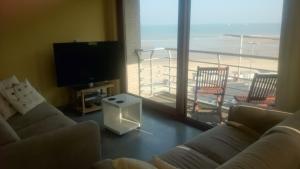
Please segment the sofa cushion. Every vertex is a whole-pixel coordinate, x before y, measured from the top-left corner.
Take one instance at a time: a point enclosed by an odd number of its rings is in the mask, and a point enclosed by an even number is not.
[[[134,159],[128,158],[118,158],[120,159],[116,159],[112,161],[112,164],[115,169],[157,169],[157,168],[150,164],[146,162]]]
[[[217,169],[299,169],[300,163],[299,158],[300,160],[300,146],[299,142],[300,134],[293,136],[288,134],[277,132],[279,133],[274,133],[270,134],[263,137],[243,151],[220,167]]]
[[[26,127],[16,131],[20,138],[22,139],[38,135],[55,130],[61,128],[71,126],[76,124],[74,121],[63,115],[55,115],[42,120],[32,124]]]
[[[279,123],[287,117],[291,115],[291,113],[276,110],[270,109],[266,109],[250,106],[243,105],[240,105],[236,106],[232,106],[229,112],[228,120],[231,121],[237,122],[243,124],[256,131],[262,134],[274,126]]]
[[[0,118],[0,146],[15,142],[19,140],[20,140],[19,136],[18,136],[8,123],[1,117]]]
[[[232,158],[234,156],[245,149],[247,147],[258,139],[260,135],[256,132],[249,128],[245,129],[246,126],[239,128],[227,125],[220,125],[201,134],[194,139],[184,144],[186,146],[191,148],[213,160],[218,163],[221,164]]]
[[[24,115],[17,114],[9,119],[8,122],[12,127],[15,130],[19,130],[26,127],[30,126],[32,124],[36,123],[45,119],[51,116],[54,116],[58,114],[62,115],[62,113],[57,109],[53,106],[45,102],[42,103]]]
[[[182,169],[200,169],[198,168],[205,169],[213,169],[220,165],[203,155],[190,148],[183,146],[177,146],[168,152],[159,156],[159,158],[176,167]]]
[[[93,164],[91,168],[92,169],[116,169],[113,167],[112,160],[110,159],[104,159],[106,160],[99,161]]]
[[[158,157],[154,157],[153,160],[153,162],[154,166],[158,168],[159,169],[178,169],[178,168],[163,160]]]
[[[288,117],[284,120],[273,127],[264,133],[263,137],[272,133],[275,133],[280,132],[292,135],[296,135],[300,134],[300,110],[299,110],[292,115]]]

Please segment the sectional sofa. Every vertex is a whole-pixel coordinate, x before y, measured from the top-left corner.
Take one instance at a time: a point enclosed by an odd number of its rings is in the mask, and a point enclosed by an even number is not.
[[[300,165],[300,111],[293,114],[285,112],[263,109],[246,106],[237,106],[230,109],[228,122],[202,133],[196,138],[176,147],[165,153],[156,157],[151,163],[155,165],[158,169],[245,169],[299,169]],[[120,163],[120,159],[111,160],[107,159],[99,162],[94,165],[94,169],[115,169]],[[128,166],[134,166],[138,162],[137,169],[144,163],[126,159],[122,159],[121,162]],[[144,164],[145,168],[149,168],[149,164]]]
[[[77,123],[67,117],[61,112],[53,106],[45,102],[44,102],[33,109],[25,114],[26,115],[17,114],[5,121],[4,119],[0,118],[0,168],[3,169],[88,169],[94,163],[100,159],[100,131],[97,124],[90,121],[82,123]]]
[[[165,162],[174,168],[183,169],[295,169],[299,169],[300,163],[300,111],[293,114],[285,112],[263,109],[246,106],[237,106],[230,109],[228,122],[202,133],[197,137],[183,144],[177,146],[165,153],[157,156],[160,160]],[[86,169],[90,168],[97,169],[117,169],[113,162],[116,160],[107,159],[100,161],[100,131],[96,123],[90,121],[82,123],[77,123],[65,116],[58,109],[45,102],[36,107],[32,110],[24,115],[15,115],[7,121],[0,118],[0,169]],[[154,160],[146,164],[155,164]]]

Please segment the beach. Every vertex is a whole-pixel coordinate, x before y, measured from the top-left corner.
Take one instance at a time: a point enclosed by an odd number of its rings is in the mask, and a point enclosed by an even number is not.
[[[225,105],[229,106],[234,103],[233,95],[247,95],[251,84],[252,79],[255,73],[276,73],[278,68],[279,42],[279,36],[280,28],[276,27],[271,27],[275,25],[264,25],[262,30],[257,29],[260,25],[256,25],[255,30],[251,30],[251,25],[233,26],[229,27],[226,25],[222,28],[223,25],[206,26],[204,33],[199,27],[191,28],[190,42],[189,65],[188,79],[187,84],[188,99],[193,100],[194,96],[195,77],[196,71],[198,66],[203,67],[229,66],[229,76],[225,99]],[[129,73],[131,77],[129,81],[130,90],[134,93],[158,101],[159,95],[172,94],[172,98],[163,97],[159,101],[169,106],[175,107],[176,84],[177,78],[177,40],[176,27],[168,26],[163,28],[157,27],[151,30],[151,26],[142,30],[141,37],[141,45],[142,49],[150,49],[150,52],[139,52],[140,63],[133,64],[128,66]],[[214,96],[203,96],[203,100],[215,105],[215,100]],[[159,50],[155,50],[150,61],[151,50],[156,48],[166,48]],[[241,46],[241,35],[246,36],[250,35],[255,36],[255,38],[243,37]],[[228,34],[238,35],[236,37],[228,36]],[[257,38],[258,37],[267,37],[265,38]]]

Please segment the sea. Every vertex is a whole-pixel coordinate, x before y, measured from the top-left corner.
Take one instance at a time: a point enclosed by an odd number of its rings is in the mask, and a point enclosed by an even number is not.
[[[190,27],[190,41],[189,45],[191,50],[212,51],[218,52],[235,53],[239,53],[241,48],[243,54],[247,54],[254,55],[270,57],[278,57],[281,26],[281,23],[252,23],[248,24],[192,24]],[[160,48],[177,48],[177,35],[178,25],[141,25],[141,45],[143,49]],[[240,35],[251,35],[269,37],[275,38],[276,39],[253,38],[244,38],[241,47],[241,40]],[[237,36],[228,36],[229,35],[235,35]]]

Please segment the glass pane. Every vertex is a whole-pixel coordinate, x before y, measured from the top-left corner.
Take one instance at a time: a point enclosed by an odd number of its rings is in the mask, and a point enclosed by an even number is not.
[[[128,91],[141,96],[163,104],[175,108],[176,104],[176,90],[177,56],[177,39],[178,5],[178,0],[140,0],[138,8],[136,5],[135,9],[139,8],[139,13],[138,12],[139,19],[133,14],[132,15],[131,19],[127,17],[127,23],[136,22],[135,26],[126,29],[126,35],[127,39],[132,39],[139,31],[139,34],[134,43],[127,42],[127,48],[129,55],[127,66],[128,72]],[[127,13],[138,13],[134,12],[131,11]]]
[[[255,73],[277,73],[277,69],[279,49],[280,34],[283,0],[268,0],[264,1],[258,0],[247,0],[243,1],[237,0],[192,0],[191,17],[190,43],[188,83],[188,103],[187,116],[192,119],[211,124],[215,124],[220,122],[221,118],[226,119],[228,109],[231,105],[244,102],[240,100],[235,99],[236,96],[243,98],[247,98],[252,81]],[[224,91],[222,86],[215,83],[217,82],[209,79],[219,79],[221,74],[217,71],[211,73],[205,77],[197,76],[198,67],[202,68],[207,67],[221,68],[229,66],[227,82],[227,86]],[[225,91],[224,102],[222,102],[222,96]],[[202,82],[197,86],[196,81]]]

